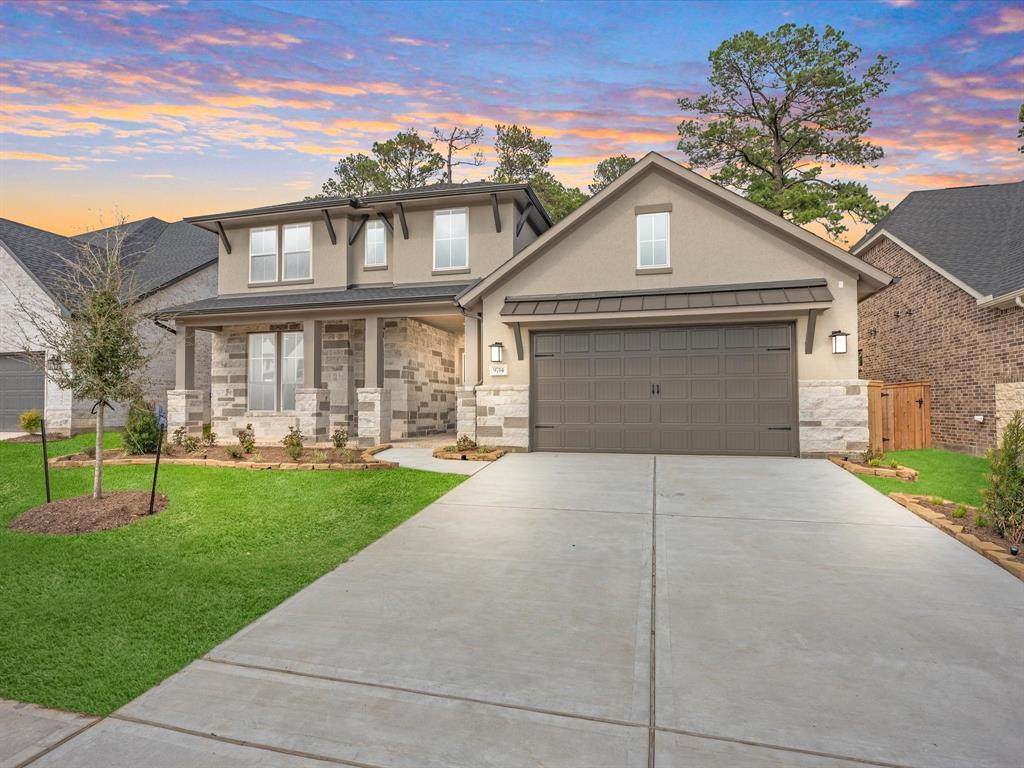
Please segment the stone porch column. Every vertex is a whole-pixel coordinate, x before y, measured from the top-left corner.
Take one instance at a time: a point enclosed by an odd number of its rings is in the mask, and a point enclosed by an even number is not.
[[[169,435],[180,427],[184,426],[188,435],[200,437],[202,433],[203,425],[209,422],[210,416],[210,393],[204,390],[188,389],[176,389],[168,391],[167,431]]]
[[[361,448],[384,443],[390,440],[392,411],[390,394],[384,386],[383,375],[383,349],[384,323],[382,317],[367,317],[365,321],[364,368],[364,387],[356,389],[357,405],[358,443]]]
[[[296,390],[296,407],[298,427],[306,438],[312,438],[312,441],[319,444],[328,442],[329,438],[330,404],[330,391],[326,388],[317,388],[300,388]]]
[[[472,384],[459,386],[456,393],[457,401],[457,436],[466,436],[475,441],[477,437],[477,406],[476,387]]]

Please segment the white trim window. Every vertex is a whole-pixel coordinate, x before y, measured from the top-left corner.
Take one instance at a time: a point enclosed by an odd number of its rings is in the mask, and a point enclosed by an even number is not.
[[[277,333],[251,333],[248,337],[248,362],[247,397],[248,409],[252,411],[276,411],[277,372],[276,361]]]
[[[302,388],[304,373],[304,344],[302,332],[282,332],[281,337],[282,358],[281,375],[281,410],[288,411],[296,410],[296,390]]]
[[[386,231],[384,223],[379,220],[367,222],[365,226],[365,244],[364,267],[383,267],[387,265],[386,252]]]
[[[434,252],[433,267],[435,271],[454,270],[463,270],[468,268],[468,208],[436,211],[434,215]]]
[[[283,255],[283,267],[282,280],[287,281],[311,279],[311,225],[306,223],[284,225],[282,229]]]
[[[271,283],[277,281],[277,227],[267,227],[250,229],[249,283]]]
[[[668,267],[670,263],[669,238],[669,220],[670,214],[666,212],[637,214],[637,269],[643,269]]]

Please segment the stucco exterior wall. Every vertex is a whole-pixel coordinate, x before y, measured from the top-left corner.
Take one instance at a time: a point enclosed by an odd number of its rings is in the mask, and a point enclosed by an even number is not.
[[[797,241],[786,238],[659,173],[649,173],[606,202],[604,207],[552,245],[537,258],[482,298],[482,346],[499,340],[507,350],[515,350],[514,334],[500,316],[505,296],[730,284],[824,277],[834,298],[832,306],[818,317],[813,351],[809,356],[803,352],[807,311],[787,316],[746,314],[712,315],[674,320],[677,324],[702,324],[740,320],[796,320],[798,379],[858,379],[856,354],[834,355],[827,335],[834,329],[850,333],[849,349],[857,349],[857,275],[823,260]],[[670,273],[636,274],[636,207],[640,206],[670,204]],[[485,363],[483,384],[529,384],[529,335],[524,333],[524,361],[509,353],[507,377],[491,377]],[[651,319],[646,324],[663,324],[665,320]]]
[[[861,303],[860,316],[861,377],[894,383],[926,379],[930,384],[933,445],[977,454],[996,446],[997,424],[996,386],[1000,384],[1024,381],[1024,308],[995,309],[978,307],[976,299],[888,239],[882,238],[860,254],[865,261],[898,277],[900,281]],[[982,422],[975,421],[975,415],[985,417]]]

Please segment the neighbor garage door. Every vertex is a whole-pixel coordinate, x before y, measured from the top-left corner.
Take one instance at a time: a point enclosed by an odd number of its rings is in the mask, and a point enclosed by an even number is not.
[[[32,362],[20,356],[0,355],[0,432],[20,431],[19,418],[20,413],[33,408],[43,411],[44,399],[44,374],[33,366]]]
[[[797,442],[795,373],[792,348],[793,330],[790,323],[637,329],[542,332],[532,334],[532,384],[531,388],[533,449],[540,450],[733,454],[742,455],[795,455]]]

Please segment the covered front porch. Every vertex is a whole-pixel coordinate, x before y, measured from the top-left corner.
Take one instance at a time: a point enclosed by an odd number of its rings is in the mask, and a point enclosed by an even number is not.
[[[168,393],[168,430],[184,427],[189,434],[199,435],[207,423],[223,444],[233,442],[237,433],[251,423],[258,444],[276,444],[294,427],[300,429],[308,445],[330,443],[335,430],[342,429],[362,447],[407,438],[454,433],[457,420],[457,400],[466,365],[465,327],[472,324],[474,340],[476,320],[465,317],[449,302],[325,310],[282,309],[271,312],[180,314],[174,317],[177,347],[175,388]],[[195,340],[202,333],[212,334],[211,385],[209,391],[195,386]]]

